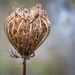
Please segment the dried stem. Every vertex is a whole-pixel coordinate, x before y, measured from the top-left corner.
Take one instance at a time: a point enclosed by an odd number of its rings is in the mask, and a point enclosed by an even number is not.
[[[23,62],[23,75],[26,75],[26,59],[24,57]]]

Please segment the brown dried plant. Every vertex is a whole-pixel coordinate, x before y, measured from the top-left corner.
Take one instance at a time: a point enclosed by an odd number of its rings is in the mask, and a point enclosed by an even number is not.
[[[4,28],[6,34],[10,42],[20,55],[21,56],[16,55],[13,51],[11,51],[13,55],[11,55],[12,57],[15,56],[16,58],[21,57],[25,59],[29,59],[29,58],[34,56],[35,55],[34,53],[37,48],[42,44],[49,34],[50,30],[50,26],[51,24],[49,20],[48,15],[46,11],[41,8],[43,7],[39,4],[29,9],[25,8],[18,8],[14,9],[14,11],[7,17],[5,21]]]

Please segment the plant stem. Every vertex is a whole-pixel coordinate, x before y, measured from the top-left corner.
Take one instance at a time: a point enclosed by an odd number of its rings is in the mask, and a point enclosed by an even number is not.
[[[23,62],[23,75],[26,75],[26,59],[24,57]]]

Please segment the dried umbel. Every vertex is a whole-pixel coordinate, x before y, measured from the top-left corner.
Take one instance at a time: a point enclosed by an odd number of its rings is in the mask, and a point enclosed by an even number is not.
[[[16,9],[6,18],[5,23],[4,29],[7,36],[9,40],[13,46],[17,51],[23,58],[29,58],[35,55],[34,54],[34,53],[37,48],[42,44],[48,35],[50,31],[50,21],[49,21],[47,12],[44,10],[43,10],[41,5],[36,5],[36,6],[29,9],[25,8],[18,8]]]

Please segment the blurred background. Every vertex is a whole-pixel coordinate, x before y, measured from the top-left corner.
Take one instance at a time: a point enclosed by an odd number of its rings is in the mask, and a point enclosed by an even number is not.
[[[0,75],[22,75],[22,59],[11,58],[7,50],[11,51],[11,48],[14,49],[9,42],[4,32],[4,21],[9,14],[9,12],[11,12],[13,11],[13,7],[19,7],[23,6],[28,8],[37,4],[37,3],[41,3],[44,9],[48,11],[50,19],[52,25],[51,26],[51,30],[50,34],[46,40],[35,52],[36,56],[30,60],[27,61],[27,75],[75,75],[75,0],[0,0]]]

